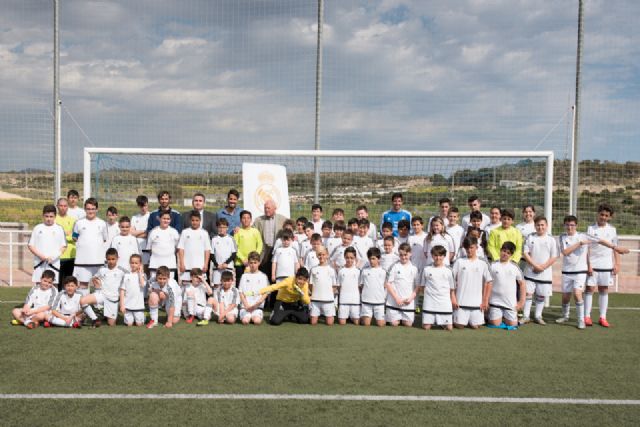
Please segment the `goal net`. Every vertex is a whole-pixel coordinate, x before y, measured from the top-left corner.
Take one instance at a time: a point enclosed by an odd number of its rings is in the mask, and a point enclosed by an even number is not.
[[[532,204],[551,221],[553,188],[553,151],[512,152],[459,152],[321,151],[269,150],[191,150],[86,148],[84,163],[84,197],[95,196],[104,208],[110,204],[124,208],[123,213],[134,212],[136,195],[146,194],[153,206],[158,190],[170,190],[175,206],[187,205],[194,192],[203,192],[211,209],[224,206],[228,189],[235,188],[242,192],[242,163],[262,163],[283,165],[286,169],[292,218],[310,214],[310,206],[316,200],[323,205],[326,217],[330,217],[332,208],[344,208],[347,219],[354,215],[356,206],[363,204],[368,207],[371,218],[375,220],[390,207],[393,192],[403,193],[405,209],[426,218],[438,212],[438,200],[446,196],[465,214],[468,196],[477,195],[482,200],[484,211],[493,206],[512,208],[518,213],[524,204]]]

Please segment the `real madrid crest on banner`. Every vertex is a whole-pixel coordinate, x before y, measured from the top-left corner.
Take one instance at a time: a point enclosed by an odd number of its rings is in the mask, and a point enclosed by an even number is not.
[[[283,165],[267,164],[243,163],[243,179],[244,209],[251,211],[254,218],[263,214],[264,203],[268,200],[273,200],[276,205],[278,213],[288,217],[290,216],[290,209],[288,193],[288,186],[286,173],[286,169]]]

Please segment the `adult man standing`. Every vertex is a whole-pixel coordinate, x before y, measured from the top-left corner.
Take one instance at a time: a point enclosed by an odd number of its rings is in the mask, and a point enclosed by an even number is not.
[[[392,195],[392,209],[388,210],[382,214],[380,228],[381,226],[380,232],[382,232],[382,225],[386,222],[392,223],[393,229],[393,234],[396,238],[398,235],[398,225],[399,221],[403,220],[407,220],[411,225],[411,213],[406,210],[402,209],[403,203],[403,198],[402,194],[398,192]]]
[[[480,212],[481,206],[482,204],[480,199],[477,195],[473,195],[468,198],[467,202],[470,212],[469,214],[465,215],[462,219],[461,225],[463,229],[466,232],[470,224],[470,214],[472,212],[476,211]],[[482,222],[479,228],[484,229],[492,223],[488,215],[482,213]]]
[[[254,220],[253,226],[260,231],[264,245],[262,254],[261,269],[269,278],[271,275],[271,263],[273,247],[277,239],[279,233],[282,229],[284,221],[288,218],[280,214],[276,213],[277,208],[275,202],[271,199],[264,202],[264,214]]]
[[[180,213],[170,207],[171,200],[171,196],[169,192],[165,190],[161,190],[157,197],[159,206],[157,210],[150,213],[147,228],[147,236],[155,227],[160,225],[160,221],[159,218],[161,213],[167,210],[170,211],[170,215],[171,219],[170,226],[180,233],[182,231],[183,225],[182,219]]]
[[[205,197],[203,193],[198,192],[193,195],[192,202],[193,210],[200,212],[200,228],[201,228],[208,232],[210,240],[217,234],[217,225],[216,227],[217,216],[215,213],[205,210]],[[183,229],[190,228],[191,226],[191,210],[182,214],[183,225]]]
[[[240,226],[240,213],[242,209],[237,207],[237,203],[239,199],[239,192],[235,189],[229,189],[227,196],[227,205],[217,213],[217,218],[225,218],[228,223],[228,234],[232,236]]]
[[[76,218],[68,214],[68,202],[66,198],[62,197],[57,200],[57,212],[55,222],[63,228],[67,244],[66,250],[62,254],[60,257],[60,275],[58,285],[59,290],[61,290],[63,281],[64,278],[73,274],[74,264],[76,253],[76,246],[72,236],[73,228]]]

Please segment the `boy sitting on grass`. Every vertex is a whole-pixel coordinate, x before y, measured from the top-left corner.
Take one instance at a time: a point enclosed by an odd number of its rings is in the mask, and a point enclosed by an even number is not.
[[[11,322],[12,325],[23,325],[32,330],[47,319],[49,310],[52,306],[58,291],[52,286],[55,279],[55,273],[51,270],[45,270],[42,274],[39,284],[33,287],[29,293],[22,308],[16,308],[11,312],[14,318]]]

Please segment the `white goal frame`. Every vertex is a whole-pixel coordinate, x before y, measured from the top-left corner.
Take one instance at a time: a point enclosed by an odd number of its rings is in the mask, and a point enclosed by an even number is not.
[[[91,164],[92,156],[99,154],[163,155],[182,156],[207,155],[240,157],[245,156],[284,157],[316,157],[314,158],[347,156],[376,158],[391,157],[415,157],[438,158],[454,157],[481,158],[534,158],[546,160],[545,175],[545,182],[544,213],[551,229],[552,223],[553,189],[553,175],[554,155],[553,151],[373,151],[337,150],[257,150],[181,149],[125,148],[101,147],[85,147],[84,152],[83,183],[83,194],[85,199],[91,196]]]

